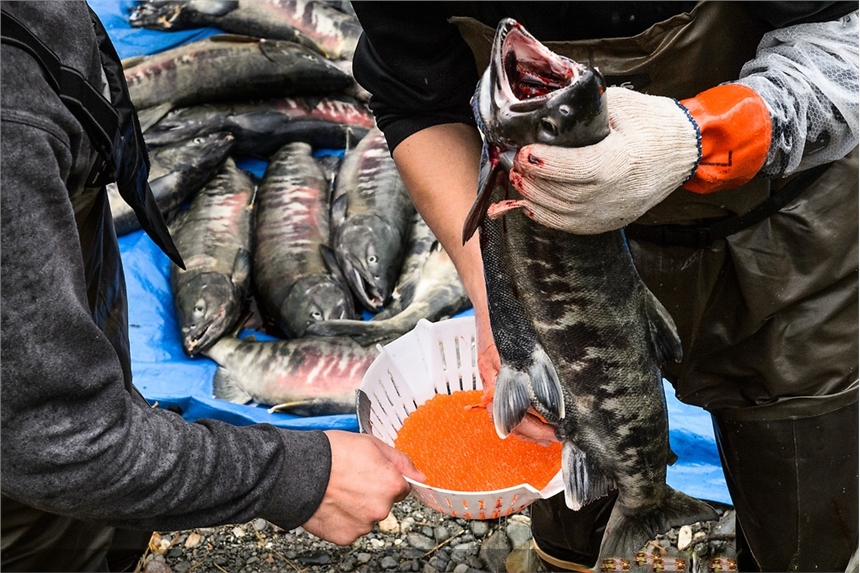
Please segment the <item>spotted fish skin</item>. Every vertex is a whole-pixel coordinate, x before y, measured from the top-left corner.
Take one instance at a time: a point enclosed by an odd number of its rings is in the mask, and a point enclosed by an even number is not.
[[[321,248],[328,245],[330,234],[330,205],[329,186],[307,143],[296,142],[284,146],[272,157],[258,190],[254,263],[254,280],[257,291],[266,309],[286,336],[297,338],[303,336],[308,325],[323,320],[356,318],[352,294],[341,274],[326,264]]]
[[[554,426],[562,444],[566,505],[575,510],[617,488],[618,494],[602,541],[598,563],[611,558],[629,559],[653,537],[675,526],[718,517],[707,504],[672,489],[665,483],[667,464],[674,462],[668,440],[668,420],[660,370],[664,361],[681,359],[681,346],[672,318],[639,278],[622,230],[594,235],[575,235],[540,226],[520,210],[502,210],[488,217],[490,205],[522,198],[510,184],[508,174],[513,156],[520,147],[536,142],[571,147],[591,145],[609,134],[603,80],[597,71],[552,53],[512,20],[503,20],[497,29],[490,66],[478,86],[473,102],[477,121],[485,136],[478,196],[464,228],[464,240],[479,228],[491,324],[501,361],[493,403],[493,416],[498,434],[505,438],[532,407]]]

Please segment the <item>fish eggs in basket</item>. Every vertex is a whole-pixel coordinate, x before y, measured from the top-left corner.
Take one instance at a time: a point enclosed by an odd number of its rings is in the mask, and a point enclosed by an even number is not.
[[[366,373],[357,393],[357,409],[359,428],[410,456],[413,462],[428,478],[424,484],[408,478],[414,493],[424,504],[446,514],[467,519],[494,519],[518,512],[536,500],[552,496],[564,490],[561,475],[561,445],[557,443],[547,447],[529,443],[512,436],[503,440],[498,437],[486,409],[480,406],[482,386],[478,368],[474,317],[468,316],[431,323],[422,319],[412,331],[384,346]]]

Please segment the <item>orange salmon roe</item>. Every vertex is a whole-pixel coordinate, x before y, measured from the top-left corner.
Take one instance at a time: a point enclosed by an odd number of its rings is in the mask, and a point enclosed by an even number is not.
[[[540,491],[560,469],[561,444],[555,443],[545,447],[512,437],[503,440],[499,438],[485,408],[474,406],[480,402],[482,390],[457,391],[450,395],[438,394],[420,406],[406,418],[395,440],[395,448],[409,456],[417,468],[427,476],[427,485],[443,489],[467,492],[490,491],[528,483]]]

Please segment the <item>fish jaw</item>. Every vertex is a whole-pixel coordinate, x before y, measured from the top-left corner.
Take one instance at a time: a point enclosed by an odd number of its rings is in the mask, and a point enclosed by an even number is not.
[[[363,306],[372,312],[378,312],[390,297],[400,266],[403,254],[401,249],[395,247],[403,244],[404,240],[392,240],[392,236],[400,232],[382,219],[373,214],[353,215],[337,229],[335,244],[335,252],[337,260],[345,278],[352,290]]]
[[[233,293],[233,285],[225,276],[213,273],[204,273],[193,278],[188,284],[184,285],[176,298],[176,307],[184,350],[190,356],[195,356],[212,345],[233,326],[232,318],[236,313],[232,303]]]
[[[597,142],[605,137],[608,132],[605,99],[605,82],[599,71],[554,53],[530,34],[516,20],[504,19],[498,26],[492,50],[491,61],[478,86],[473,103],[473,108],[485,135],[492,135],[490,143],[509,151],[531,143],[540,143],[565,146],[581,146]]]

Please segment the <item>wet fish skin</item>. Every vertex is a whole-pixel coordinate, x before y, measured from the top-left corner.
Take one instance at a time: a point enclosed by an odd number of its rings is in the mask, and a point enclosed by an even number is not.
[[[434,322],[453,316],[469,307],[470,302],[455,266],[424,221],[416,213],[410,249],[406,257],[391,303],[369,320],[332,320],[319,322],[309,326],[306,335],[323,336],[349,336],[364,346],[386,339],[392,339],[411,331],[422,318]]]
[[[312,148],[306,143],[296,142],[285,145],[275,154],[270,162],[258,191],[258,208],[255,229],[254,280],[259,297],[279,328],[288,336],[296,338],[303,336],[308,325],[317,321],[331,319],[352,318],[356,316],[351,291],[339,272],[333,273],[319,248],[328,244],[330,234],[330,190],[322,172],[312,155]]]
[[[660,371],[663,361],[681,359],[680,341],[670,315],[639,279],[622,230],[595,235],[572,235],[541,226],[516,209],[494,218],[485,215],[490,204],[520,197],[508,181],[509,161],[519,147],[537,142],[573,147],[593,144],[608,133],[600,74],[550,52],[513,20],[503,20],[497,29],[490,65],[479,84],[473,103],[476,117],[485,137],[478,196],[463,231],[466,239],[479,227],[491,322],[502,365],[496,380],[493,416],[499,436],[507,436],[532,406],[552,424],[563,443],[563,467],[567,505],[574,510],[616,488],[619,492],[602,541],[597,566],[606,558],[629,558],[650,539],[674,526],[718,517],[709,505],[670,488],[665,482],[667,464],[674,460],[668,444],[668,421]],[[534,82],[534,77],[544,78],[544,87]],[[591,102],[580,110],[578,102]],[[569,125],[564,121],[579,116]]]
[[[229,158],[223,168],[213,180],[206,184],[192,201],[173,234],[174,240],[185,261],[186,270],[171,264],[171,286],[184,350],[191,357],[207,348],[232,329],[242,314],[250,287],[251,275],[255,186],[247,175]]]
[[[351,76],[323,57],[298,44],[284,41],[224,35],[196,41],[151,55],[123,60],[124,72],[132,102],[143,114],[146,109],[169,104],[174,108],[196,104],[306,94],[335,93],[351,87],[354,82]]]
[[[163,215],[168,221],[174,216],[177,210],[202,188],[205,183],[212,179],[230,155],[234,145],[234,138],[229,132],[215,132],[202,136],[192,137],[160,148],[149,151],[150,169],[148,180],[157,204]],[[140,225],[133,211],[121,197],[115,185],[111,184],[108,188],[108,195],[117,235],[121,236],[140,229]]]
[[[378,354],[376,347],[363,347],[349,338],[305,338],[292,340],[262,341],[241,340],[231,337],[224,337],[203,353],[219,365],[213,381],[213,397],[237,403],[247,403],[252,400],[296,415],[313,416],[340,414],[351,414],[355,412],[355,391],[359,386],[364,374]]]
[[[361,32],[360,24],[354,14],[350,14],[322,2],[311,0],[149,0],[137,4],[130,17],[131,26],[167,30],[174,30],[207,26],[215,26],[232,33],[264,38],[290,41],[313,47],[332,59],[351,59]]]
[[[389,299],[401,266],[413,213],[415,209],[391,157],[383,134],[376,126],[352,149],[347,151],[337,177],[336,194],[332,207],[333,247],[339,265],[351,288],[363,306],[372,312],[378,312]]]
[[[148,145],[156,146],[216,131],[228,131],[236,137],[235,153],[266,158],[288,142],[303,141],[318,149],[341,149],[354,146],[374,124],[374,120],[366,106],[347,96],[305,97],[298,96],[282,98],[218,104],[206,104],[174,109],[143,134]]]

